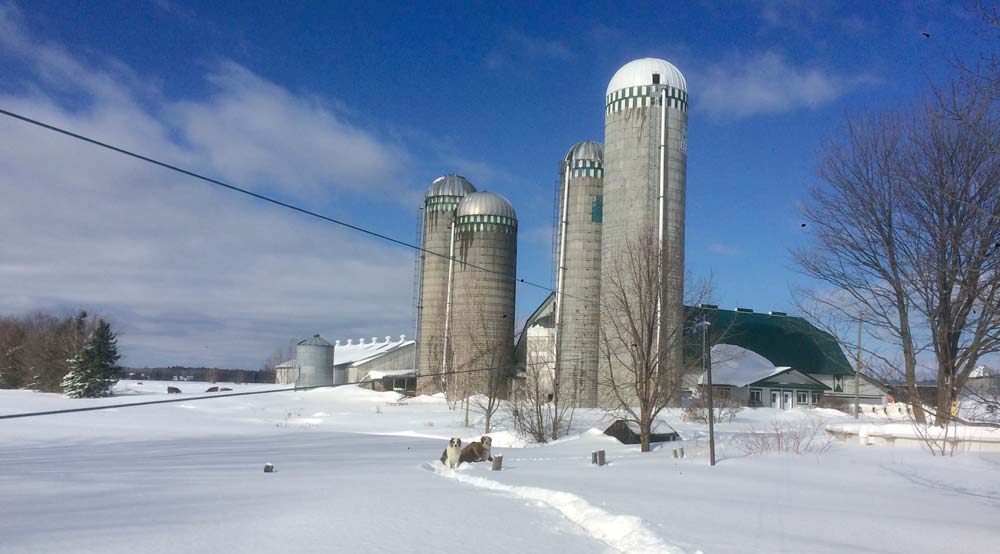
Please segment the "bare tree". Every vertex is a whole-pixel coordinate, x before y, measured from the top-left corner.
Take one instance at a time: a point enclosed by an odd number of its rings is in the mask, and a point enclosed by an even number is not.
[[[662,250],[654,230],[650,229],[633,240],[626,241],[625,247],[613,261],[602,283],[605,304],[601,306],[600,353],[603,369],[600,377],[605,398],[600,400],[620,417],[637,425],[641,439],[641,451],[648,452],[650,436],[655,419],[664,408],[679,398],[686,369],[683,363],[678,367],[671,367],[668,361],[684,357],[671,354],[684,349],[683,326],[660,325],[661,302],[664,298],[664,269],[661,263]],[[709,288],[694,288],[694,296],[703,298]]]
[[[86,311],[81,311],[75,316],[58,317],[40,312],[18,317],[5,318],[0,323],[0,386],[7,388],[26,388],[48,392],[62,392],[62,381],[69,369],[69,360],[81,351],[87,338],[95,328],[95,321],[89,318]]]
[[[22,362],[23,350],[25,338],[25,331],[20,322],[12,318],[1,318],[0,323],[0,388],[18,389],[24,387],[29,381],[28,374]]]
[[[296,357],[296,339],[289,338],[286,345],[277,348],[266,358],[261,367],[261,371],[274,371],[277,366]]]
[[[495,309],[473,307],[451,326],[453,333],[449,341],[445,376],[446,393],[449,402],[462,401],[465,409],[465,426],[471,426],[470,413],[475,412],[482,416],[487,434],[492,430],[493,419],[501,407],[501,402],[508,397],[513,366],[513,314],[497,314]],[[469,298],[488,298],[488,284],[480,281],[469,293]]]
[[[918,355],[932,356],[939,393],[933,408],[936,426],[948,424],[952,403],[982,356],[1000,350],[1000,275],[997,271],[1000,253],[1000,156],[982,136],[1000,138],[996,119],[982,102],[968,102],[962,109],[970,118],[960,123],[936,106],[922,106],[912,112],[847,120],[842,138],[827,144],[819,172],[822,185],[813,189],[805,214],[814,239],[813,245],[793,252],[797,264],[810,276],[833,286],[839,294],[810,293],[810,299],[846,319],[861,316],[875,339],[901,352],[901,361],[871,348],[867,352],[886,368],[901,362],[911,409],[918,424],[927,421],[917,389]]]
[[[957,80],[946,87],[935,87],[935,95],[942,110],[956,121],[970,126],[974,131],[977,127],[976,114],[967,112],[966,106],[971,102],[985,105],[993,112],[1000,101],[1000,10],[995,2],[978,0],[967,6],[967,10],[978,20],[978,26],[969,26],[969,43],[977,42],[980,46],[980,50],[976,56],[969,59],[956,52],[951,55],[949,60],[957,72]],[[1000,143],[996,142],[996,137],[984,133],[979,136],[996,152],[1000,154]]]
[[[576,400],[580,394],[583,383],[573,380],[565,380],[558,382],[555,378],[553,340],[550,336],[549,344],[542,344],[540,351],[527,351],[524,378],[521,386],[512,392],[510,405],[513,422],[519,432],[530,437],[536,442],[546,442],[560,438],[568,433],[575,413]]]
[[[468,373],[459,381],[466,386],[463,395],[466,399],[466,423],[468,427],[468,412],[470,402],[478,414],[482,415],[484,422],[484,433],[491,433],[494,416],[499,412],[502,401],[507,398],[510,390],[511,370],[513,362],[511,355],[511,344],[505,344],[501,341],[509,342],[513,339],[501,336],[491,330],[481,313],[477,324],[470,330],[469,339],[473,346],[473,357],[466,366]]]

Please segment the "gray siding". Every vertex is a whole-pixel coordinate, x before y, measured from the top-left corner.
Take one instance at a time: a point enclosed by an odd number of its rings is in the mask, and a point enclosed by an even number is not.
[[[365,378],[370,371],[381,371],[413,369],[413,360],[415,344],[409,344],[372,360],[350,368],[348,373],[350,382],[358,382]]]

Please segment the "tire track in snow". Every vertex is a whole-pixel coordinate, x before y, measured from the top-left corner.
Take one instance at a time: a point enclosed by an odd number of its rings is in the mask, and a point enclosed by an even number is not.
[[[642,519],[636,516],[612,514],[587,502],[582,498],[572,493],[535,487],[509,485],[488,479],[470,475],[431,464],[425,464],[425,468],[441,476],[477,487],[506,493],[516,497],[541,503],[556,509],[567,519],[581,528],[594,538],[603,542],[619,552],[630,554],[685,554],[679,548],[666,544],[646,526]]]

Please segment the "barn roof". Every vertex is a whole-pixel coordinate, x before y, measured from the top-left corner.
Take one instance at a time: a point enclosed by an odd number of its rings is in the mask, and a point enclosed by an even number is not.
[[[685,307],[686,319],[685,328],[689,329],[704,316],[710,322],[711,344],[725,343],[745,348],[762,356],[776,366],[791,367],[807,374],[853,375],[853,370],[836,339],[831,335],[800,317],[788,316],[779,312],[759,313],[744,309],[728,310],[703,305],[696,307]],[[701,335],[691,335],[687,341],[688,359],[694,364],[701,364]]]

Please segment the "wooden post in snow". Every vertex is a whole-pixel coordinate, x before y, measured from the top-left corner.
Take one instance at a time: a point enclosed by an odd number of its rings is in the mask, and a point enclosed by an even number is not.
[[[493,471],[502,471],[502,465],[503,455],[497,455],[493,457],[492,468]]]

